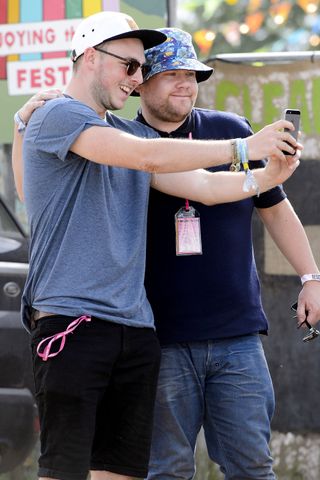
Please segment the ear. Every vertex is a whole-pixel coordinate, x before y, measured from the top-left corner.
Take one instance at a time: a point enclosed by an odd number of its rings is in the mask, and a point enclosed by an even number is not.
[[[89,67],[94,65],[97,55],[98,52],[92,47],[88,47],[84,52],[83,56],[83,60]]]

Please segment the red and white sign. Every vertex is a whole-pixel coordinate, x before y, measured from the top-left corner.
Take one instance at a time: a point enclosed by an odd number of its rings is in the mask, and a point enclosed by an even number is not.
[[[70,50],[71,41],[76,28],[82,19],[66,19],[62,20],[29,23],[9,24],[0,24],[0,56],[6,56],[12,54],[52,52],[66,51]]]
[[[63,90],[71,79],[72,71],[72,63],[71,58],[61,58],[47,59],[36,61],[29,61],[7,62],[8,90],[9,95],[21,95],[32,94],[44,89],[58,88]]]

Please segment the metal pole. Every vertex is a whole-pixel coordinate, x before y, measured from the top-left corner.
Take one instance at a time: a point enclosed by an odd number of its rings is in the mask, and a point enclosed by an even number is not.
[[[293,62],[299,60],[308,60],[312,63],[320,60],[320,51],[298,51],[294,52],[280,52],[258,53],[249,53],[227,54],[221,54],[208,58],[207,61],[219,60],[221,61],[233,63],[255,63],[260,62],[269,64],[276,63],[288,63]]]
[[[175,27],[176,25],[177,15],[176,11],[177,9],[176,4],[176,0],[167,0],[167,27]]]

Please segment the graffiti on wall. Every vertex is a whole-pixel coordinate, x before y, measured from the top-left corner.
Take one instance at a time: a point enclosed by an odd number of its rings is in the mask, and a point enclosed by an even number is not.
[[[301,140],[304,146],[300,167],[290,180],[285,185],[285,189],[298,214],[304,225],[317,262],[320,264],[320,223],[319,207],[320,197],[318,188],[320,151],[320,62],[297,61],[289,63],[256,66],[238,63],[217,61],[207,62],[216,69],[213,76],[207,81],[199,84],[199,93],[197,105],[201,107],[234,112],[245,116],[250,122],[254,131],[258,131],[264,126],[282,117],[285,108],[297,108],[301,110]],[[277,275],[296,276],[296,273],[282,254],[275,245],[265,228],[263,234],[263,272],[268,275]]]
[[[304,144],[303,158],[310,160],[319,160],[320,134],[320,62],[314,63],[303,61],[288,63],[255,66],[243,64],[237,64],[219,61],[215,61],[209,64],[215,68],[215,73],[208,81],[200,84],[200,89],[198,102],[199,106],[235,112],[248,118],[255,132],[264,126],[282,117],[285,108],[297,108],[301,110],[301,138]]]

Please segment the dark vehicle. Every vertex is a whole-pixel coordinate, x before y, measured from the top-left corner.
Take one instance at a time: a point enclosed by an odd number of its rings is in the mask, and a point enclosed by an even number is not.
[[[0,196],[0,473],[11,470],[24,461],[33,448],[37,439],[38,427],[37,413],[33,395],[33,385],[28,335],[21,323],[20,316],[20,302],[28,268],[28,239],[19,223],[5,205],[4,201]]]

